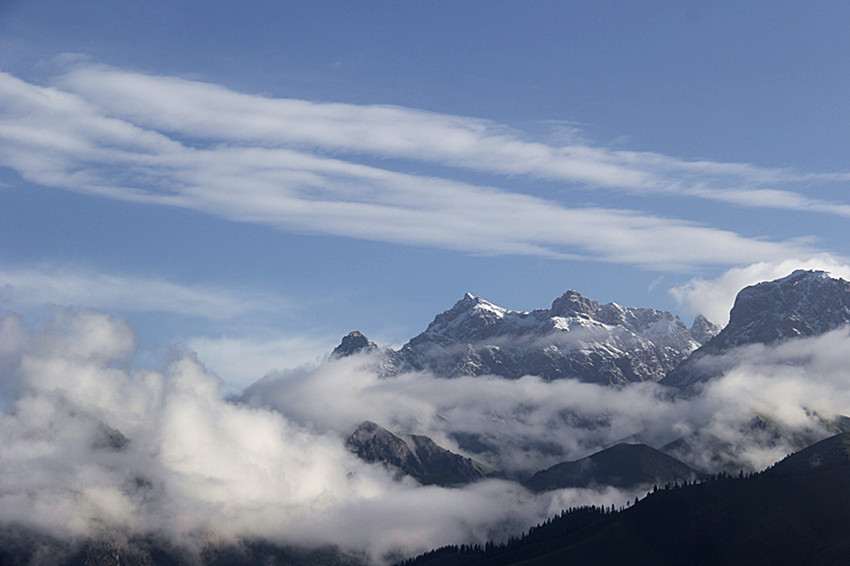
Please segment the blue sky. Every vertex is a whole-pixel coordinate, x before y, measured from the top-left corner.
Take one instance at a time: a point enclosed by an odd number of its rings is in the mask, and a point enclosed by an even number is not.
[[[37,321],[57,308],[92,308],[125,317],[136,329],[142,356],[154,361],[175,344],[192,350],[235,389],[269,371],[314,361],[354,328],[383,343],[402,344],[468,291],[511,309],[543,308],[569,288],[604,302],[672,309],[688,320],[700,310],[720,323],[739,287],[801,267],[825,268],[847,277],[850,168],[848,164],[850,13],[841,2],[641,2],[72,2],[13,1],[0,3],[0,308]]]

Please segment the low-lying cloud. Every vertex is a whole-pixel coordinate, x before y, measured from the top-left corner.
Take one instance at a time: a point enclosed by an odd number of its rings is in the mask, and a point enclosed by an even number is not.
[[[639,383],[620,389],[566,379],[547,382],[530,375],[514,381],[493,376],[441,378],[424,373],[406,373],[387,380],[376,375],[371,355],[331,361],[315,369],[270,375],[248,388],[243,399],[250,404],[275,408],[299,423],[319,431],[352,429],[355,424],[368,418],[397,430],[428,435],[444,445],[464,451],[519,478],[560,461],[577,459],[619,442],[644,442],[659,448],[678,441],[677,455],[703,470],[760,469],[800,447],[798,443],[827,434],[826,421],[850,410],[850,391],[845,391],[846,379],[841,363],[850,359],[838,345],[849,343],[846,331],[839,331],[816,338],[775,346],[755,346],[735,350],[720,360],[711,360],[730,370],[724,378],[706,383],[698,393],[685,396],[653,383]]]
[[[13,313],[0,321],[0,522],[38,527],[60,536],[91,535],[115,526],[130,532],[163,534],[187,540],[211,535],[222,541],[256,535],[283,543],[339,545],[347,550],[367,552],[376,562],[393,553],[410,554],[435,546],[481,540],[522,530],[567,506],[592,503],[622,505],[636,495],[615,490],[565,490],[537,496],[508,480],[489,480],[461,488],[422,487],[409,478],[398,482],[382,466],[363,463],[344,448],[344,439],[360,421],[370,419],[399,432],[427,434],[440,443],[497,466],[516,479],[559,461],[579,458],[624,439],[661,446],[679,439],[670,450],[703,470],[763,468],[805,442],[828,435],[826,420],[850,409],[846,368],[850,366],[847,329],[775,346],[755,346],[735,351],[731,372],[687,397],[648,382],[619,389],[567,380],[548,383],[532,376],[513,381],[490,376],[443,379],[422,372],[379,378],[373,354],[328,361],[311,368],[271,374],[248,389],[240,402],[223,396],[222,383],[192,354],[179,354],[162,372],[134,367],[135,333],[121,318],[97,312],[64,310],[49,324],[32,329]]]
[[[132,367],[136,333],[122,319],[93,311],[64,311],[49,325],[29,329],[15,313],[4,316],[0,325],[0,373],[3,407],[0,417],[0,523],[38,528],[62,537],[89,536],[118,528],[134,533],[165,535],[178,540],[232,540],[242,537],[263,537],[285,544],[337,544],[346,550],[365,552],[378,562],[389,553],[412,554],[436,545],[480,540],[523,529],[549,515],[552,497],[535,496],[513,483],[493,479],[461,490],[419,486],[412,480],[397,481],[381,466],[366,464],[345,449],[343,441],[348,427],[323,429],[292,419],[280,411],[230,402],[222,396],[221,382],[192,355],[179,355],[163,372]],[[609,504],[628,498],[608,492]]]

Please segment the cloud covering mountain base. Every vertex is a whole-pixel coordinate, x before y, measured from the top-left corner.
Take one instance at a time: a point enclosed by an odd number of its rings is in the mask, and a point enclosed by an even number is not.
[[[692,464],[706,471],[735,466],[756,469],[769,465],[806,441],[828,435],[826,421],[850,407],[844,372],[850,361],[847,330],[776,346],[759,346],[735,351],[735,369],[687,398],[650,382],[619,389],[567,380],[547,383],[530,376],[515,380],[490,377],[443,379],[424,373],[409,373],[390,378],[379,378],[371,355],[328,360],[317,366],[268,376],[251,386],[239,400],[224,398],[221,381],[191,353],[176,353],[161,371],[134,366],[135,331],[119,317],[91,311],[57,310],[51,322],[29,326],[16,314],[7,314],[0,324],[0,362],[3,408],[0,418],[0,522],[36,528],[59,537],[95,536],[111,529],[132,533],[166,535],[176,540],[232,540],[255,536],[286,544],[314,545],[335,544],[346,550],[365,552],[376,561],[446,544],[458,544],[517,533],[565,507],[588,503],[621,505],[636,495],[611,489],[557,491],[535,496],[511,480],[487,480],[462,488],[423,487],[409,478],[398,482],[387,469],[360,461],[344,448],[344,439],[361,420],[370,419],[402,432],[429,435],[443,446],[474,455],[519,480],[555,462],[579,458],[616,442],[635,438],[656,446],[687,438]]]

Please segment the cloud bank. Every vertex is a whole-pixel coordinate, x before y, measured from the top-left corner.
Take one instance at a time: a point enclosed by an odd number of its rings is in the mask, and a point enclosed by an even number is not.
[[[619,389],[567,379],[547,382],[530,375],[514,381],[492,376],[442,378],[423,373],[408,373],[389,379],[377,376],[373,356],[329,361],[315,369],[271,374],[247,389],[242,400],[253,406],[271,408],[316,431],[349,430],[363,420],[372,420],[396,430],[431,436],[440,444],[467,453],[520,479],[558,462],[578,459],[619,442],[643,442],[658,448],[666,447],[696,467],[709,472],[764,468],[814,438],[826,437],[829,420],[850,410],[850,390],[841,364],[850,358],[838,345],[848,345],[848,332],[840,331],[825,336],[771,347],[759,346],[733,351],[727,359],[716,361],[734,369],[721,379],[705,384],[697,394],[685,397],[649,381]]]
[[[620,390],[567,380],[545,383],[531,376],[514,381],[491,377],[441,379],[421,372],[379,379],[370,355],[326,362],[310,369],[271,374],[247,390],[241,402],[224,398],[220,381],[192,354],[180,354],[162,371],[134,367],[135,332],[121,318],[97,312],[64,310],[50,324],[30,329],[16,314],[5,315],[0,324],[0,523],[33,526],[61,536],[95,535],[107,528],[172,536],[177,540],[231,540],[243,536],[263,537],[282,543],[339,545],[346,550],[366,552],[375,562],[441,545],[477,541],[522,530],[567,506],[588,503],[623,505],[636,495],[612,490],[567,490],[534,496],[511,481],[491,480],[456,489],[420,486],[411,480],[396,481],[382,466],[363,463],[344,448],[343,440],[361,420],[369,418],[398,431],[430,435],[438,442],[494,464],[518,478],[559,461],[575,459],[622,440],[640,440],[658,446],[680,439],[676,453],[703,470],[763,468],[805,442],[829,435],[825,421],[850,409],[846,368],[850,362],[848,330],[774,346],[757,346],[735,352],[735,369],[686,399],[653,384],[641,383]]]
[[[16,314],[6,315],[0,323],[0,390],[3,410],[0,417],[0,522],[38,528],[61,537],[90,536],[116,529],[171,537],[176,541],[233,540],[239,537],[262,537],[285,544],[337,544],[349,551],[367,552],[376,562],[391,553],[414,554],[435,545],[480,540],[501,534],[503,529],[521,530],[546,516],[553,500],[534,496],[514,484],[493,480],[461,490],[422,487],[411,480],[398,482],[382,467],[363,463],[344,448],[342,431],[320,431],[293,421],[281,412],[237,404],[223,399],[220,380],[191,355],[178,356],[163,372],[132,367],[135,333],[122,319],[92,311],[61,311],[50,325],[37,329],[27,328]]]
[[[652,153],[614,151],[586,144],[553,145],[525,139],[522,133],[490,121],[396,107],[322,103],[238,93],[215,84],[130,72],[92,64],[72,66],[49,86],[36,85],[8,74],[0,74],[0,164],[41,185],[122,200],[186,208],[241,222],[258,223],[296,232],[317,233],[483,254],[513,254],[619,262],[660,269],[737,264],[810,256],[819,251],[803,240],[771,241],[689,221],[634,210],[570,205],[570,197],[552,198],[454,180],[441,174],[461,169],[490,175],[498,182],[514,176],[565,184],[570,189],[603,188],[639,195],[656,194],[718,200],[741,205],[848,215],[848,206],[809,198],[774,186],[786,183],[824,183],[847,180],[847,174],[803,174],[742,164],[682,160]],[[418,175],[421,163],[436,173]]]
[[[189,321],[190,335],[177,338],[157,336],[159,340],[180,340],[179,348],[196,353],[226,381],[225,388],[228,393],[238,392],[272,370],[316,363],[328,354],[336,338],[300,330],[296,333],[288,334],[279,331],[280,319],[303,307],[296,307],[292,301],[279,295],[243,288],[236,289],[197,284],[185,284],[160,278],[100,272],[83,269],[64,268],[42,264],[29,267],[0,267],[0,312],[18,312],[34,319],[44,319],[46,313],[53,311],[63,312],[69,306],[138,315],[163,315]],[[141,351],[142,358],[155,358],[170,346],[161,343],[152,350]],[[201,335],[190,325],[196,321],[214,324],[214,328]]]

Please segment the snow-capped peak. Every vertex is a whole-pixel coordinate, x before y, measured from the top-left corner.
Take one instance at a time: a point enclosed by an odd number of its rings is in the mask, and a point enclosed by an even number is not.
[[[428,369],[444,376],[494,374],[514,378],[529,374],[551,379],[570,377],[605,383],[624,384],[632,381],[657,380],[697,346],[689,330],[675,314],[652,309],[624,307],[614,303],[602,305],[571,289],[553,302],[551,310],[517,311],[501,307],[468,293],[450,309],[438,315],[424,332],[410,340],[398,354],[407,364],[416,369]]]

